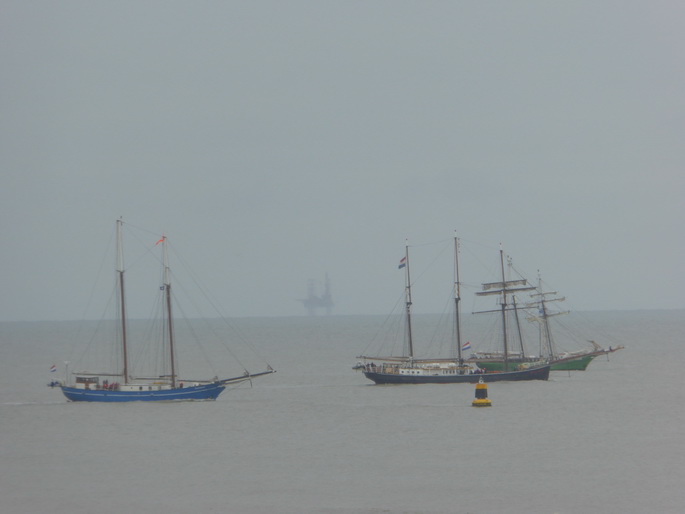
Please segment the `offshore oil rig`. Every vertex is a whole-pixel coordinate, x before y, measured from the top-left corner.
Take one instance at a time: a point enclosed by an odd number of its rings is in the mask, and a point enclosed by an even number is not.
[[[319,309],[325,309],[327,315],[331,314],[334,304],[332,300],[330,285],[330,281],[327,273],[326,272],[323,291],[321,294],[317,294],[320,289],[320,285],[316,279],[308,279],[308,293],[306,299],[299,299],[306,309],[309,316],[313,316],[317,315]]]

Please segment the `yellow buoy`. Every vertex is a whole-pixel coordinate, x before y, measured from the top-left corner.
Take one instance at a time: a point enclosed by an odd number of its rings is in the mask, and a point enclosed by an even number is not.
[[[482,376],[479,381],[476,385],[475,394],[475,398],[473,402],[472,401],[472,406],[477,407],[488,407],[492,405],[491,400],[488,399],[487,384],[483,382]]]

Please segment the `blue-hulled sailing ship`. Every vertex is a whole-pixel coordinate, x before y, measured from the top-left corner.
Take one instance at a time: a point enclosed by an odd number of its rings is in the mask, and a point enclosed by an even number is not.
[[[122,220],[117,220],[116,229],[117,255],[116,274],[118,342],[120,369],[104,372],[67,371],[65,381],[56,383],[69,401],[111,402],[156,401],[215,400],[228,386],[248,381],[254,378],[276,372],[268,365],[266,371],[251,373],[245,370],[243,374],[229,378],[221,378],[215,377],[207,380],[183,379],[177,375],[177,370],[175,333],[172,312],[172,288],[169,264],[167,239],[164,235],[154,246],[161,246],[162,254],[162,284],[159,288],[163,298],[164,319],[162,329],[162,346],[166,354],[163,359],[165,363],[163,372],[153,376],[142,377],[133,375],[130,363],[130,351],[128,337],[128,323],[126,315],[125,278],[122,237]]]

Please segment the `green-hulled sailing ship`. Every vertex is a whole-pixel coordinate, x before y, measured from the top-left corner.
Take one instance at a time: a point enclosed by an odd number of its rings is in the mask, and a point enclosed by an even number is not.
[[[557,296],[557,291],[544,291],[541,280],[538,276],[538,286],[531,295],[530,301],[519,308],[528,313],[527,320],[538,325],[539,339],[539,356],[527,355],[523,346],[505,356],[502,352],[478,352],[473,354],[470,361],[475,362],[478,367],[492,371],[504,369],[506,359],[510,363],[518,363],[531,365],[545,362],[549,363],[551,371],[584,371],[595,358],[601,355],[608,355],[625,347],[620,345],[603,348],[593,340],[587,340],[587,346],[573,351],[564,351],[559,349],[552,334],[551,319],[563,315],[569,314],[569,311],[552,311],[547,304],[554,302],[563,302],[566,298]]]

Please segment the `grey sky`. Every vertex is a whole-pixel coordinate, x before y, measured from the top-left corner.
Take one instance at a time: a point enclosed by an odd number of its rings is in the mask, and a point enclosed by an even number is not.
[[[685,76],[683,57],[685,4],[677,1],[532,2],[274,1],[238,2],[1,2],[0,7],[1,162],[0,221],[2,244],[0,320],[79,319],[116,219],[168,234],[216,295],[229,316],[305,314],[296,298],[304,297],[308,278],[331,277],[337,314],[386,314],[404,284],[396,266],[407,239],[416,244],[451,238],[455,229],[462,238],[496,248],[500,241],[523,269],[538,270],[579,309],[685,308],[684,172]],[[416,312],[440,311],[442,291],[427,290]],[[493,277],[467,276],[473,284]]]

